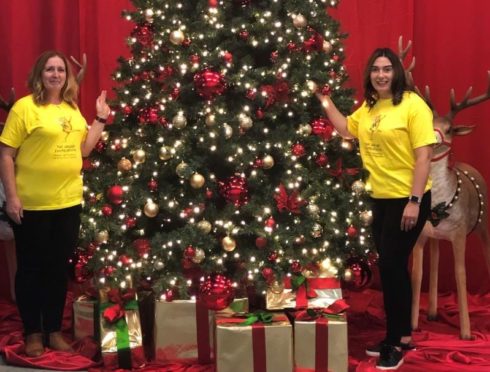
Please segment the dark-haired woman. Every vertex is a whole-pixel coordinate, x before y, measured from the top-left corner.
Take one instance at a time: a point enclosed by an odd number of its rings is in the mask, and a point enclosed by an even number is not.
[[[398,57],[390,48],[380,48],[375,50],[369,59],[365,70],[364,81],[364,102],[352,115],[345,117],[335,106],[330,97],[317,95],[328,117],[341,136],[358,138],[363,164],[369,172],[368,184],[371,191],[373,206],[373,237],[379,256],[379,266],[386,317],[386,337],[379,343],[365,350],[368,355],[380,357],[376,367],[383,370],[397,369],[403,362],[403,352],[415,348],[411,342],[411,302],[412,298],[411,285],[408,269],[408,260],[414,245],[429,215],[431,201],[429,172],[432,153],[432,146],[436,141],[432,124],[432,112],[420,96],[409,90],[403,66]]]

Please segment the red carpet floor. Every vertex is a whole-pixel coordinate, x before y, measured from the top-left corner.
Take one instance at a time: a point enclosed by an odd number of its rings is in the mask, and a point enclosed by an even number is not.
[[[421,310],[420,330],[414,333],[414,339],[418,350],[406,353],[404,365],[398,370],[403,372],[432,371],[450,372],[473,371],[490,371],[490,294],[469,296],[470,312],[474,341],[459,340],[458,315],[455,293],[444,295],[439,297],[439,320],[427,322],[425,310]],[[105,371],[98,362],[96,345],[89,340],[73,343],[77,354],[49,351],[39,358],[26,358],[23,352],[23,346],[20,321],[14,304],[0,299],[0,351],[7,364],[27,367],[63,370],[88,370],[92,372]],[[365,345],[383,338],[383,324],[382,297],[379,291],[368,289],[362,292],[345,293],[347,301],[350,305],[349,314],[349,371],[365,372],[376,371],[374,358],[367,357],[364,353]],[[161,365],[149,365],[141,370],[142,371],[213,372],[214,366],[185,365],[181,364]],[[69,298],[65,312],[64,327],[68,336],[70,333],[71,317],[71,298]],[[426,308],[426,294],[422,299],[422,309]]]

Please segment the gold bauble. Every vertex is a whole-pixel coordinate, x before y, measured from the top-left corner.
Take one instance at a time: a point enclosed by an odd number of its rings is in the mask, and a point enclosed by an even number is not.
[[[225,138],[228,139],[232,137],[233,133],[233,129],[230,125],[226,124],[223,125],[223,126]]]
[[[332,49],[332,44],[328,41],[324,40],[323,43],[322,48],[324,52],[329,53]]]
[[[105,131],[104,130],[101,134],[100,138],[103,142],[107,142],[109,138],[109,132]]]
[[[352,278],[353,275],[351,269],[346,269],[343,276],[345,281],[348,282],[349,282],[353,279]]]
[[[95,239],[98,243],[107,243],[107,242],[109,239],[109,235],[108,231],[104,230],[97,232]]]
[[[208,221],[206,220],[202,220],[197,223],[197,226],[201,232],[202,231],[205,235],[206,234],[210,233],[212,228],[212,224]]]
[[[179,113],[173,117],[172,120],[172,124],[178,129],[183,129],[187,124],[187,120],[185,116],[181,113]]]
[[[308,204],[307,208],[309,215],[315,217],[319,216],[320,210],[319,206],[315,204]]]
[[[306,26],[307,25],[307,21],[305,17],[301,14],[295,14],[297,15],[293,15],[293,24],[297,29],[302,28]]]
[[[351,187],[353,191],[357,194],[361,194],[365,189],[365,185],[363,181],[359,180],[355,180],[357,181],[354,181]]]
[[[227,236],[222,239],[222,246],[225,251],[229,252],[233,251],[236,247],[236,241],[230,237],[228,236]]]
[[[195,263],[200,263],[204,260],[205,256],[205,254],[204,250],[200,248],[196,248],[195,251],[195,255],[190,259]]]
[[[150,201],[146,203],[144,207],[144,213],[147,217],[152,218],[156,217],[159,211],[159,205],[151,201]]]
[[[276,280],[272,282],[268,289],[273,293],[275,294],[279,294],[283,293],[284,289],[284,286],[282,282]]]
[[[189,166],[187,163],[183,162],[182,162],[178,164],[176,168],[176,174],[180,177],[182,178],[185,177],[187,170],[188,172]]]
[[[190,184],[193,188],[198,189],[202,187],[205,183],[205,177],[198,173],[194,173],[191,177],[190,182]]]
[[[159,155],[160,159],[164,161],[166,161],[172,158],[173,156],[172,152],[172,148],[169,146],[163,146],[160,148]]]
[[[310,124],[301,124],[299,128],[299,131],[301,135],[305,136],[305,137],[310,135],[312,131],[312,128]]]
[[[216,123],[216,116],[213,114],[209,114],[208,116],[207,114],[205,121],[206,125],[210,127],[215,125]]]
[[[164,268],[165,266],[165,264],[161,261],[155,261],[153,265],[155,269],[159,270]]]
[[[271,169],[274,165],[274,159],[272,156],[268,155],[266,155],[262,160],[262,165],[263,169]]]
[[[172,31],[169,38],[170,38],[171,43],[175,45],[181,45],[183,42],[185,38],[185,37],[184,33],[180,30],[174,30],[176,31]]]
[[[360,213],[360,218],[363,226],[367,227],[367,226],[371,225],[373,219],[372,212],[370,211],[364,211]]]
[[[145,150],[139,149],[135,151],[134,150],[133,156],[133,160],[138,163],[142,163],[145,162],[146,156]]]
[[[323,229],[321,225],[317,223],[315,223],[312,228],[311,235],[312,237],[317,238],[321,237],[322,233],[323,233]]]
[[[353,147],[353,145],[351,141],[346,140],[342,140],[341,145],[341,146],[344,150],[351,151],[352,151]]]
[[[117,165],[118,170],[122,172],[126,172],[132,169],[132,164],[130,160],[125,158],[121,158],[123,159],[120,159]]]
[[[240,128],[244,130],[247,130],[253,127],[253,122],[251,118],[248,116],[243,114],[239,116],[239,120]]]

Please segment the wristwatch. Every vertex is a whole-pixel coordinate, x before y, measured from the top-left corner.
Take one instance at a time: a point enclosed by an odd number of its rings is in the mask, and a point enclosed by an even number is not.
[[[422,198],[418,196],[414,195],[410,195],[409,199],[409,203],[410,202],[418,204],[421,204]]]

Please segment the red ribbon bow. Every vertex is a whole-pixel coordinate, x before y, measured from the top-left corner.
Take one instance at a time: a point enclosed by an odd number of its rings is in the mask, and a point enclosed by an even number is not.
[[[103,316],[106,321],[110,323],[114,323],[125,316],[125,312],[124,305],[130,301],[135,300],[135,289],[131,288],[126,289],[122,295],[119,289],[114,288],[108,291],[107,295],[109,302],[113,303],[113,305],[106,308],[103,312]]]
[[[283,184],[279,185],[279,193],[274,196],[277,204],[277,209],[281,212],[285,210],[292,213],[296,214],[300,214],[300,207],[307,204],[306,200],[300,200],[298,197],[298,191],[294,190],[289,196]]]
[[[330,175],[334,176],[335,177],[340,177],[343,173],[347,175],[355,175],[359,173],[359,168],[342,168],[342,160],[338,159],[336,163],[335,168],[331,168],[329,171]]]

